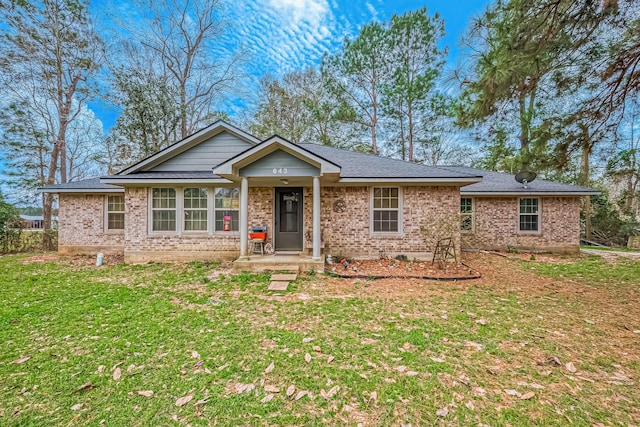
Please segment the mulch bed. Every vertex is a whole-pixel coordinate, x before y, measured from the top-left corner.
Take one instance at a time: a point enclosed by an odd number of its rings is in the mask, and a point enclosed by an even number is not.
[[[393,259],[378,259],[374,260],[348,260],[348,264],[346,267],[339,262],[329,265],[325,265],[325,273],[334,274],[339,277],[350,278],[367,278],[371,279],[394,278],[417,278],[435,280],[463,280],[476,279],[481,277],[481,273],[470,266],[465,264],[458,264],[451,262],[442,263],[427,261],[413,261]]]

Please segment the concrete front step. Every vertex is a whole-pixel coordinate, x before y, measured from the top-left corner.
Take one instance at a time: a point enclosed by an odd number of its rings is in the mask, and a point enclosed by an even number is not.
[[[324,262],[321,260],[315,261],[310,258],[300,257],[263,256],[265,257],[251,257],[234,261],[232,269],[235,274],[244,271],[256,273],[271,271],[274,272],[285,272],[298,273],[312,270],[320,273],[324,272]]]
[[[289,283],[288,281],[272,281],[269,286],[267,290],[274,291],[286,291],[288,287]]]

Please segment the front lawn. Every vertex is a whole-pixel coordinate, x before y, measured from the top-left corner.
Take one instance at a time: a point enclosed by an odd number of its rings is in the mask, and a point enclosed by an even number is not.
[[[325,425],[533,425],[629,425],[640,419],[640,264],[627,261],[609,264],[595,257],[519,260],[480,254],[467,255],[465,261],[484,275],[482,279],[460,282],[385,279],[376,281],[301,275],[285,294],[268,292],[269,275],[231,275],[216,264],[205,263],[92,266],[93,259],[67,258],[46,261],[14,256],[0,258],[0,425]]]

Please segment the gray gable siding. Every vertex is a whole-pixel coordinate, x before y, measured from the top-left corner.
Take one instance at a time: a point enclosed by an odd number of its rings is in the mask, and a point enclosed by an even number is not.
[[[210,170],[215,166],[244,151],[253,145],[227,132],[223,132],[175,156],[160,164],[144,171],[162,172],[173,171],[199,171]]]
[[[287,176],[318,176],[320,172],[318,167],[312,165],[282,150],[278,150],[240,169],[239,176],[252,177]]]

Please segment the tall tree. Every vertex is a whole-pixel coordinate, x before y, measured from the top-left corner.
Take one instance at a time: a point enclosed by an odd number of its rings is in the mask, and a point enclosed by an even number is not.
[[[78,117],[90,93],[90,80],[97,72],[102,56],[102,44],[89,19],[86,2],[82,0],[44,0],[36,4],[24,1],[14,0],[0,4],[0,17],[4,23],[0,28],[2,35],[0,42],[0,84],[5,95],[6,107],[3,112],[3,121],[14,125],[4,129],[5,135],[4,142],[26,159],[30,159],[31,168],[15,168],[14,172],[32,185],[42,185],[53,184],[57,181],[64,183],[69,180],[67,143],[69,127]],[[43,194],[44,228],[51,229],[52,195]],[[34,143],[39,149],[31,152]]]
[[[126,24],[134,42],[148,51],[154,60],[152,71],[177,91],[176,104],[179,110],[180,124],[179,138],[184,138],[206,124],[217,114],[216,103],[231,91],[237,90],[239,81],[242,77],[239,71],[239,66],[245,55],[242,51],[222,54],[229,51],[223,46],[222,38],[226,31],[227,23],[223,17],[221,0],[162,0],[151,2],[145,2],[140,14],[132,23]]]
[[[389,58],[386,50],[385,35],[385,29],[382,24],[374,22],[365,25],[354,39],[345,38],[341,51],[334,55],[324,55],[322,63],[322,69],[323,77],[340,104],[335,117],[343,121],[357,124],[370,131],[370,153],[379,154],[378,139],[378,131],[381,107],[381,87],[386,83],[390,73],[388,62]]]
[[[418,139],[424,140],[427,136],[418,130],[425,129],[419,125],[425,114],[429,114],[431,105],[430,98],[434,96],[433,90],[447,51],[438,47],[439,39],[444,36],[444,23],[437,13],[432,17],[428,16],[426,6],[417,10],[400,15],[392,15],[385,39],[391,75],[388,82],[383,86],[383,104],[387,113],[395,117],[400,132],[402,158],[411,162],[415,161],[415,144]]]
[[[463,99],[466,105],[460,116],[460,124],[472,126],[489,117],[499,115],[506,117],[514,111],[519,127],[519,146],[521,167],[525,169],[533,162],[533,151],[543,152],[548,141],[549,133],[541,131],[540,125],[545,116],[545,109],[541,107],[550,99],[545,99],[549,87],[563,70],[574,65],[577,52],[592,40],[595,32],[608,8],[602,9],[594,1],[576,2],[569,0],[546,0],[535,2],[524,0],[510,0],[497,2],[475,21],[469,33],[469,41],[480,42],[480,47],[474,46],[473,63],[473,75],[463,81]]]

